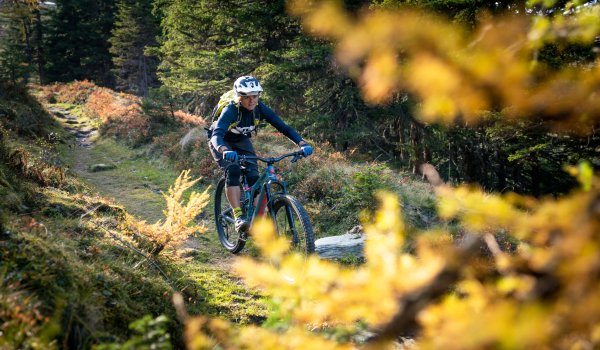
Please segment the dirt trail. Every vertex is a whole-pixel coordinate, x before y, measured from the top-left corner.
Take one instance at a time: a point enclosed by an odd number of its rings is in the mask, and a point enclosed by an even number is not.
[[[99,138],[97,128],[90,126],[88,119],[78,116],[63,108],[53,106],[48,109],[61,123],[67,131],[73,134],[76,140],[72,153],[72,170],[89,185],[101,195],[112,199],[125,207],[127,211],[139,219],[152,223],[164,218],[163,212],[165,204],[162,192],[167,190],[178,174],[172,169],[157,169],[145,159],[134,156],[131,150],[112,142],[107,142]],[[232,255],[224,250],[219,244],[210,221],[210,215],[203,213],[204,220],[201,224],[206,225],[210,230],[199,238],[191,237],[177,250],[181,252],[202,256],[214,265],[228,272],[234,259]],[[90,171],[95,167],[105,167],[104,171]]]
[[[130,150],[118,145],[113,141],[106,141],[98,139],[98,132],[97,128],[90,126],[90,120],[76,115],[65,109],[54,107],[48,108],[63,125],[65,129],[74,135],[76,140],[75,144],[72,148],[72,171],[102,195],[111,198],[116,202],[124,206],[128,211],[139,219],[154,222],[163,218],[164,200],[162,196],[162,191],[166,191],[170,183],[169,173],[159,179],[150,179],[144,169],[152,167],[143,159],[135,159]],[[175,178],[177,174],[173,171],[171,177]],[[158,168],[155,172],[161,172]]]
[[[98,133],[97,128],[90,126],[87,121],[83,121],[69,111],[65,109],[55,107],[51,107],[49,110],[64,126],[65,130],[74,135],[76,139],[76,147],[74,149],[74,158],[75,160],[73,170],[79,175],[85,175],[89,174],[86,163],[88,163],[83,161],[88,157],[83,156],[92,146],[91,138],[95,137]]]

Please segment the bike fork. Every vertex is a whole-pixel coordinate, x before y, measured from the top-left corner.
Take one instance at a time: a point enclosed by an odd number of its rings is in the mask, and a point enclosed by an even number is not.
[[[292,212],[292,208],[290,206],[286,206],[286,212],[287,220],[290,226],[290,229],[292,233],[293,237],[292,241],[294,245],[300,243],[300,239],[299,238],[298,233],[295,227],[294,216]]]

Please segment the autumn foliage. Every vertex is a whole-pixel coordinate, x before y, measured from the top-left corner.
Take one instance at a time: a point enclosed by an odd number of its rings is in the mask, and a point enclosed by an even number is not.
[[[56,84],[44,86],[43,89],[49,97],[52,93],[55,97],[57,102],[75,104],[84,104],[92,93],[99,88],[94,83],[87,80],[77,81],[67,84]]]
[[[138,145],[151,140],[158,124],[167,120],[178,125],[191,127],[205,125],[204,118],[179,110],[170,113],[167,109],[161,110],[160,120],[156,121],[142,110],[142,101],[139,97],[129,94],[116,92],[110,89],[96,86],[93,82],[85,81],[77,81],[67,84],[57,84],[43,87],[44,92],[47,96],[52,94],[57,102],[80,105],[87,116],[98,120],[103,134],[115,136],[132,145]]]
[[[593,94],[600,83],[600,69],[597,65],[577,67],[569,66],[556,71],[536,61],[536,51],[547,42],[559,40],[591,43],[600,30],[600,24],[597,20],[600,10],[597,6],[582,9],[567,17],[519,16],[483,19],[475,31],[469,34],[461,27],[427,13],[410,11],[371,11],[357,20],[343,10],[341,1],[314,2],[299,0],[290,2],[290,11],[301,17],[309,30],[334,42],[338,61],[354,72],[362,87],[364,99],[372,103],[385,103],[398,91],[408,91],[421,98],[420,117],[426,122],[449,122],[460,119],[472,122],[478,121],[490,110],[502,108],[507,117],[544,118],[555,121],[555,125],[584,133],[600,119],[600,104]]]
[[[449,225],[418,233],[413,251],[407,252],[407,229],[401,219],[402,204],[392,195],[381,195],[381,207],[373,219],[366,222],[365,264],[351,268],[313,256],[287,255],[285,242],[280,241],[269,223],[260,224],[252,234],[265,259],[240,258],[235,268],[249,285],[259,287],[272,297],[283,325],[274,328],[238,327],[223,321],[192,317],[187,324],[188,347],[192,349],[357,349],[396,349],[401,338],[411,336],[415,348],[436,349],[535,348],[600,348],[600,180],[589,163],[584,163],[564,168],[579,180],[581,188],[561,198],[534,198],[513,194],[490,194],[473,187],[438,187],[438,213]],[[364,98],[373,103],[385,103],[396,91],[408,91],[419,98],[420,117],[427,122],[482,121],[489,110],[498,110],[508,122],[531,117],[551,121],[556,129],[590,133],[600,118],[600,106],[596,97],[600,76],[597,62],[591,66],[572,66],[553,71],[535,61],[535,50],[545,43],[555,40],[590,41],[599,34],[598,5],[575,12],[570,16],[543,17],[529,16],[484,19],[473,34],[442,19],[420,12],[367,12],[355,19],[336,1],[317,2],[300,0],[289,3],[291,12],[301,17],[307,29],[334,42],[338,59],[362,83]],[[494,236],[500,233],[508,234],[517,247],[512,251],[502,250]],[[349,337],[330,336],[341,328]],[[370,336],[357,337],[366,328]]]
[[[209,196],[208,192],[210,188],[201,193],[193,191],[190,194],[187,203],[184,199],[184,192],[189,189],[197,183],[200,179],[192,180],[189,175],[189,169],[182,172],[175,182],[163,196],[166,202],[166,208],[163,212],[165,216],[165,220],[160,220],[153,224],[148,224],[144,221],[140,221],[129,215],[127,216],[125,226],[129,229],[150,239],[154,246],[153,253],[156,255],[162,251],[165,247],[173,247],[183,242],[191,235],[195,233],[202,233],[206,231],[206,227],[197,225],[194,221],[196,217],[204,208],[208,203]]]

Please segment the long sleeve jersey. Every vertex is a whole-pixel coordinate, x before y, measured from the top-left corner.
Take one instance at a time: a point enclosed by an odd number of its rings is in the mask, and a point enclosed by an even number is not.
[[[260,121],[264,120],[273,126],[284,135],[297,144],[301,142],[302,138],[294,129],[289,126],[271,109],[260,101],[253,111],[248,110],[232,102],[224,108],[221,114],[212,127],[212,136],[210,141],[217,150],[226,143],[235,143],[240,141],[245,137],[251,137],[251,133],[256,127]]]

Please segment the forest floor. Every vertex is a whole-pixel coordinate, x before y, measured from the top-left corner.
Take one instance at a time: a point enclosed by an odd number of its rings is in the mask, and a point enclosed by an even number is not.
[[[71,170],[79,179],[100,195],[121,206],[137,219],[153,223],[164,218],[163,210],[167,207],[163,195],[180,175],[166,160],[148,156],[143,148],[133,149],[111,138],[100,136],[93,120],[86,117],[77,107],[68,105],[52,105],[47,107],[67,131],[74,135],[76,141],[69,147],[70,151],[63,155]],[[171,258],[181,259],[191,280],[195,276],[202,287],[217,296],[214,301],[227,308],[236,308],[237,302],[230,302],[226,296],[228,291],[237,290],[236,294],[246,288],[238,277],[232,273],[232,266],[236,256],[228,252],[221,246],[211,219],[212,197],[211,201],[198,216],[198,224],[207,228],[206,232],[190,238],[170,254]],[[248,311],[250,319],[254,318],[252,314],[262,314],[265,306],[254,296],[250,297],[259,304],[250,306]],[[206,185],[196,185],[193,190],[201,193],[206,189]],[[250,245],[244,254],[255,254],[256,250]],[[225,296],[219,302],[219,296]],[[246,315],[239,315],[243,320]],[[238,309],[235,313],[244,311]]]
[[[195,220],[207,231],[195,235],[178,247],[166,249],[151,257],[153,244],[132,232],[123,215],[125,211],[139,220],[153,223],[163,219],[166,202],[163,196],[178,178],[180,169],[156,144],[146,144],[133,148],[104,132],[101,117],[89,118],[82,104],[56,103],[51,94],[33,90],[34,100],[17,103],[0,101],[15,110],[10,122],[15,131],[5,132],[11,139],[4,142],[5,152],[22,155],[22,163],[1,164],[0,174],[10,209],[2,223],[9,234],[0,237],[0,245],[6,247],[0,254],[14,280],[25,285],[21,292],[31,300],[40,300],[39,305],[51,305],[56,300],[66,300],[68,311],[64,315],[66,323],[59,317],[62,311],[55,307],[38,311],[58,326],[61,342],[77,338],[83,344],[99,344],[107,341],[126,340],[132,335],[127,326],[145,315],[166,315],[171,321],[170,326],[176,348],[182,347],[183,339],[171,297],[176,291],[184,295],[188,314],[225,319],[238,324],[276,324],[281,321],[273,302],[263,290],[248,287],[232,269],[237,258],[222,247],[216,234],[212,216],[213,198]],[[338,214],[358,206],[350,202],[373,188],[352,182],[356,179],[373,179],[372,173],[380,174],[383,168],[352,163],[332,153],[322,158],[313,157],[307,162],[288,170],[287,175],[302,175],[298,192],[315,194],[320,184],[338,184],[338,190],[326,193],[354,194],[340,199],[343,206],[334,210],[319,198],[309,203],[311,217],[322,224],[320,233],[324,236],[355,220]],[[376,182],[391,185],[405,199],[408,222],[423,223],[433,201],[427,187],[419,181],[412,182],[387,169],[389,180]],[[267,154],[283,152],[280,140],[266,132],[260,135],[259,151]],[[47,138],[23,137],[31,124],[30,114],[40,123],[37,132]],[[203,180],[194,185],[192,191],[212,193],[211,180]],[[258,257],[257,247],[250,241],[239,255]],[[55,169],[55,163],[61,171],[55,185],[45,171]],[[0,284],[0,296],[12,286]],[[177,147],[179,134],[168,140]],[[13,344],[19,344],[21,338],[13,337]],[[40,325],[37,339],[43,336]],[[87,331],[81,339],[81,328]],[[76,316],[77,322],[68,321]]]

